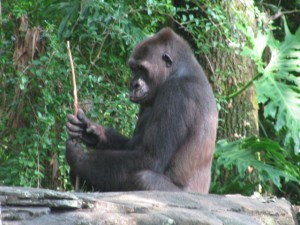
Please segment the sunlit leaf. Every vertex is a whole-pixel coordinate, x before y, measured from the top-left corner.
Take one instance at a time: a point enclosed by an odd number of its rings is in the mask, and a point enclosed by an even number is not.
[[[294,150],[297,154],[300,150],[300,85],[299,78],[294,74],[300,72],[300,29],[294,34],[291,33],[288,28],[285,20],[284,19],[285,29],[285,38],[281,43],[270,34],[264,39],[260,33],[256,38],[254,42],[257,46],[254,46],[252,57],[254,60],[262,57],[263,50],[267,44],[271,53],[271,59],[267,66],[263,67],[258,65],[259,71],[263,75],[255,83],[258,103],[264,103],[264,116],[275,119],[275,129],[278,131],[284,130],[288,133],[286,133],[285,143],[288,144],[292,140],[294,144]],[[260,60],[256,60],[257,63]]]

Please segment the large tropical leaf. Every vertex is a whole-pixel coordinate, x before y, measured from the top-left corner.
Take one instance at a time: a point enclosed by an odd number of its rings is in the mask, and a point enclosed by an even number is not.
[[[216,146],[215,153],[216,160],[214,164],[218,167],[224,166],[224,168],[229,169],[234,165],[235,165],[238,172],[243,178],[248,167],[252,167],[256,170],[259,180],[266,189],[270,180],[277,188],[281,188],[281,178],[285,179],[285,181],[293,181],[299,183],[299,170],[297,165],[293,165],[287,158],[289,153],[285,149],[281,148],[279,144],[274,141],[267,139],[252,137],[247,138],[243,138],[233,142],[228,143],[226,140],[219,140]]]
[[[281,42],[277,40],[270,34],[266,38],[267,42],[258,43],[262,36],[259,34],[253,44],[267,44],[271,52],[271,59],[267,66],[263,67],[261,63],[258,65],[258,69],[262,76],[255,82],[257,93],[257,98],[258,102],[264,104],[264,116],[275,119],[275,129],[278,131],[285,130],[286,134],[285,143],[289,143],[293,141],[295,153],[299,153],[300,149],[300,76],[299,78],[300,70],[300,28],[294,35],[290,32],[285,21],[285,39]],[[256,51],[257,56],[262,57],[262,51]],[[257,49],[262,49],[267,46],[261,46]]]

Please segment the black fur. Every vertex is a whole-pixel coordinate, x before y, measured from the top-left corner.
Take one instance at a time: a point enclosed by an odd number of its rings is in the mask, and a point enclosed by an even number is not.
[[[80,177],[81,182],[88,190],[103,191],[150,190],[178,191],[182,190],[207,193],[209,189],[212,158],[215,144],[218,115],[214,98],[210,85],[201,67],[195,58],[188,44],[170,29],[166,28],[155,35],[138,44],[129,60],[129,65],[133,73],[133,77],[130,87],[130,99],[140,105],[139,117],[132,138],[124,137],[115,131],[90,122],[81,109],[77,117],[69,114],[67,127],[70,138],[66,144],[66,159],[71,168],[71,175],[73,183],[75,174]],[[79,143],[71,140],[78,139],[95,150],[83,152]]]

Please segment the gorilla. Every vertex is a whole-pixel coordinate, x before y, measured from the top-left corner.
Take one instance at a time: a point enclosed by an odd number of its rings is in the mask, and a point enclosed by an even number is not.
[[[132,102],[139,104],[139,116],[132,138],[125,137],[113,129],[104,127],[90,121],[80,108],[77,115],[68,115],[67,130],[69,137],[66,143],[66,160],[70,167],[70,175],[73,185],[77,175],[80,179],[81,188],[91,191],[121,191],[144,190],[179,191],[186,191],[202,193],[208,193],[211,179],[211,167],[216,138],[216,134],[218,118],[218,113],[212,89],[201,67],[197,61],[189,45],[170,28],[164,28],[155,35],[144,40],[136,46],[128,62],[133,75],[129,88],[129,97]],[[84,144],[88,147],[88,151],[83,151],[80,144]]]

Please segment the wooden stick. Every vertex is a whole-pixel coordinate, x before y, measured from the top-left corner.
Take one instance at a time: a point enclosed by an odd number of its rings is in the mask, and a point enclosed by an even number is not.
[[[69,59],[71,68],[73,84],[73,88],[74,104],[74,111],[76,116],[78,112],[78,103],[77,92],[76,81],[76,77],[74,67],[72,55],[70,46],[70,42],[68,40],[67,42],[67,47]],[[79,185],[80,181],[79,176],[76,175],[75,187],[75,191],[79,191]]]
[[[78,103],[77,92],[76,81],[76,77],[74,67],[72,56],[71,50],[70,47],[70,43],[71,42],[67,41],[67,46],[69,58],[71,68],[73,84],[73,88],[74,102],[74,107],[75,115],[77,115],[78,111]]]

